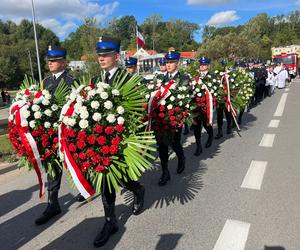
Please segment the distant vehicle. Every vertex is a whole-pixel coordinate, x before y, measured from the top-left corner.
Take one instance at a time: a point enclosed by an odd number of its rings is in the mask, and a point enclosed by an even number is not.
[[[299,67],[298,69],[299,61],[299,55],[296,53],[281,53],[281,54],[273,56],[273,62],[277,64],[283,63],[285,65],[288,70],[289,74],[292,77],[290,78],[295,78],[299,73]]]

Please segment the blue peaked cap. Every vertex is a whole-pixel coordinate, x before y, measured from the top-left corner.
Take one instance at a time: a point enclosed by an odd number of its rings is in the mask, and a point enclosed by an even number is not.
[[[58,47],[59,46],[49,46],[48,48],[47,55],[47,59],[50,60],[65,59],[66,57],[67,52],[66,49]]]
[[[165,65],[166,64],[166,60],[164,59],[160,59],[159,62],[160,65]]]
[[[119,53],[120,51],[120,45],[121,41],[118,39],[106,36],[101,36],[103,37],[100,37],[98,42],[96,44],[96,50],[97,54],[102,54],[114,52],[114,51]]]
[[[135,58],[130,57],[130,58],[125,61],[125,65],[128,66],[133,66],[137,65],[137,59]]]
[[[166,62],[171,61],[178,61],[180,58],[180,53],[173,51],[169,51],[165,56],[165,58]]]
[[[210,64],[210,60],[207,58],[203,57],[201,58],[197,61],[201,64]]]

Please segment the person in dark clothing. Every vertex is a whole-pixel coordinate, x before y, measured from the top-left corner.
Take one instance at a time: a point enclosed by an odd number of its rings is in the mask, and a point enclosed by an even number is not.
[[[66,53],[67,53],[66,49],[55,46],[50,46],[47,53],[48,67],[51,75],[44,79],[42,83],[42,88],[48,90],[52,95],[57,87],[62,80],[70,87],[74,82],[76,80],[65,71],[66,65]],[[53,177],[49,174],[47,175],[48,187],[48,202],[46,210],[43,213],[35,222],[38,226],[46,223],[52,218],[57,215],[61,213],[61,209],[58,200],[58,194],[60,187],[61,183],[62,171]]]
[[[129,74],[131,76],[137,73],[137,64],[138,60],[136,58],[130,57],[129,59],[125,60],[125,64],[127,71]]]
[[[4,103],[6,102],[6,95],[4,89],[2,89],[1,94],[3,104]]]
[[[158,145],[159,157],[161,162],[162,170],[162,175],[158,183],[161,186],[165,186],[170,179],[170,174],[168,168],[168,164],[169,156],[168,149],[170,145],[178,157],[178,161],[177,172],[179,174],[183,172],[185,168],[185,157],[181,141],[182,127],[175,132],[175,133],[169,146],[165,141],[160,141]],[[179,72],[178,69],[179,64],[180,54],[174,51],[171,51],[165,55],[166,64],[167,68],[167,73],[163,79],[162,84],[168,84],[173,79],[178,85],[185,86],[189,86],[189,82],[190,80],[188,76]]]
[[[101,68],[104,72],[104,81],[109,84],[113,84],[114,80],[118,78],[118,79],[123,78],[125,72],[121,70],[118,66],[118,62],[120,57],[120,45],[121,41],[118,39],[106,36],[102,36],[99,40],[96,45],[96,50],[98,57],[98,61]],[[102,201],[104,209],[105,219],[105,223],[101,231],[99,232],[94,241],[94,247],[100,247],[106,244],[110,237],[112,235],[118,231],[118,225],[115,213],[115,207],[116,193],[114,189],[110,191],[107,182],[102,182]],[[124,181],[124,187],[129,190],[133,192],[134,196],[134,202],[132,212],[135,216],[141,213],[143,208],[145,188],[137,181],[134,181],[127,177],[127,181],[128,182]],[[97,76],[92,79],[92,83],[95,84],[98,82],[103,80],[101,76]]]

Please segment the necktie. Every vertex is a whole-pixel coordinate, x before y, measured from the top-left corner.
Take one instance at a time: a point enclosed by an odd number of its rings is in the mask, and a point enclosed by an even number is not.
[[[56,76],[54,74],[53,76],[53,80],[55,81],[56,80]]]
[[[111,73],[107,72],[105,74],[105,83],[108,83],[109,82],[109,78],[110,74]]]

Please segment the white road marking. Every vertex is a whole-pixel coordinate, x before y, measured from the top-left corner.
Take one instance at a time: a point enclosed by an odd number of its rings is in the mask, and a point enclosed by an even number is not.
[[[283,93],[277,107],[276,112],[275,110],[274,116],[282,116],[286,102],[288,94],[289,93]]]
[[[285,92],[287,92],[291,89],[289,88],[287,88],[286,87]]]
[[[233,220],[227,220],[217,241],[213,249],[214,250],[244,250],[248,236],[250,225],[249,223]]]
[[[272,147],[273,145],[274,140],[275,138],[275,134],[264,134],[264,135],[259,145],[259,146],[264,147]]]
[[[268,126],[270,128],[278,128],[279,126],[280,120],[271,120]]]
[[[241,186],[241,188],[245,188],[259,190],[261,189],[261,186],[266,168],[267,166],[267,162],[265,161],[252,161],[245,177]]]

